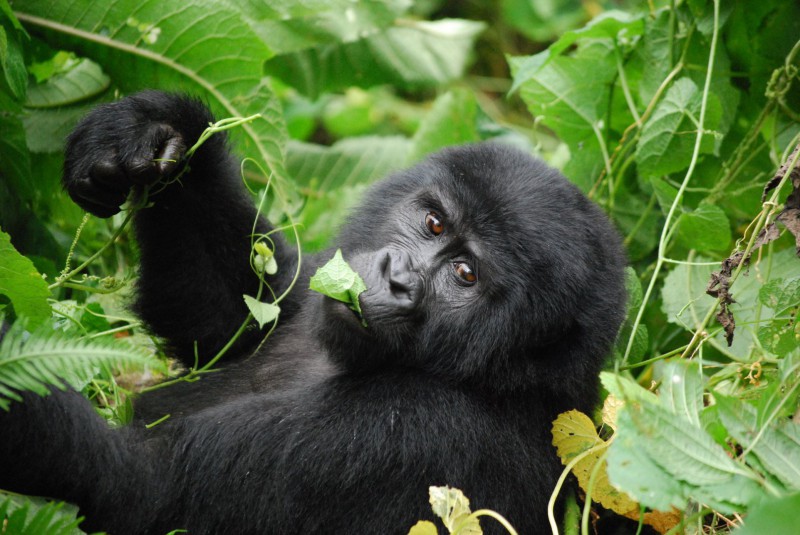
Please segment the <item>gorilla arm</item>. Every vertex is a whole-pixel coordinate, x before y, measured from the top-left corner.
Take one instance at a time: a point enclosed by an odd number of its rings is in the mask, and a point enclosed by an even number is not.
[[[0,488],[20,493],[45,496],[77,503],[90,522],[95,517],[115,513],[104,509],[113,504],[118,508],[122,503],[130,515],[122,515],[118,518],[119,532],[135,532],[134,524],[142,521],[138,518],[150,515],[159,502],[156,474],[163,471],[160,458],[145,456],[146,444],[131,440],[133,429],[128,428],[113,430],[96,413],[88,401],[76,392],[53,389],[50,395],[44,398],[30,392],[22,392],[23,402],[13,402],[8,412],[0,410],[0,427],[3,437],[0,441]]]
[[[198,101],[184,96],[147,91],[95,109],[76,128],[68,139],[63,183],[75,202],[88,211],[103,218],[118,212],[130,189],[151,186],[150,206],[137,212],[134,223],[141,254],[136,310],[154,332],[167,340],[174,355],[188,365],[194,364],[194,344],[196,340],[201,363],[212,357],[234,334],[247,314],[242,294],[256,295],[258,280],[249,265],[251,236],[257,212],[241,180],[239,164],[228,152],[224,134],[215,134],[200,147],[188,163],[188,171],[175,181],[175,176],[186,162],[181,161],[187,148],[192,146],[213,119],[208,109]],[[287,288],[293,278],[297,256],[278,234],[272,234],[279,272],[268,280],[277,296]],[[233,353],[239,353],[258,339],[258,330],[248,329]],[[260,217],[255,228],[257,233],[267,232],[271,227]],[[283,303],[282,313],[285,318],[294,311],[293,303]]]
[[[58,392],[53,399],[31,400],[12,406],[12,413],[0,413],[0,427],[20,438],[13,447],[0,444],[0,486],[75,501],[87,519],[84,530],[110,530],[116,535],[166,532],[183,527],[191,533],[346,533],[354,528],[365,534],[408,530],[419,518],[432,518],[426,492],[430,484],[448,484],[463,489],[476,508],[489,507],[503,512],[523,534],[544,521],[543,495],[533,508],[528,486],[551,485],[559,473],[544,461],[539,472],[529,472],[530,454],[547,445],[547,432],[524,431],[529,440],[521,440],[520,431],[531,427],[530,414],[511,413],[503,407],[490,408],[477,397],[422,373],[401,372],[361,377],[329,377],[289,391],[238,398],[189,416],[163,435],[155,429],[109,429],[78,394]],[[504,492],[490,489],[500,480]]]

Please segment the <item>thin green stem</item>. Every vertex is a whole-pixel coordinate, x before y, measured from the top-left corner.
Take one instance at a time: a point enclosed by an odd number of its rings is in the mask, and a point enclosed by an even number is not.
[[[622,361],[623,366],[627,362],[634,343],[636,330],[641,322],[645,310],[657,282],[666,257],[667,244],[667,237],[673,229],[672,222],[676,212],[681,204],[684,192],[694,173],[699,156],[701,143],[703,138],[706,113],[708,104],[708,100],[716,55],[717,45],[719,34],[719,0],[714,0],[714,23],[705,81],[702,96],[700,113],[697,123],[697,134],[691,160],[683,180],[664,222],[658,248],[658,255],[654,270],[633,324],[631,333]]]
[[[608,447],[613,440],[613,436],[608,442],[598,444],[575,456],[564,468],[556,484],[548,502],[548,519],[553,535],[558,535],[559,531],[554,511],[557,498],[563,486],[566,479],[573,468],[583,459],[592,454]]]
[[[73,270],[65,274],[60,275],[54,283],[48,286],[51,291],[59,287],[64,286],[67,281],[79,273],[105,252],[108,248],[112,246],[125,229],[139,207],[132,207],[129,211],[122,223],[117,229],[108,241],[85,261]]]

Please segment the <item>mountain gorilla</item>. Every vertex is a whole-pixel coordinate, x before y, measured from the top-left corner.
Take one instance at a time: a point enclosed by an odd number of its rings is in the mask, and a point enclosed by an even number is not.
[[[309,276],[332,252],[304,259],[299,281],[283,303],[279,328],[260,350],[253,352],[264,332],[250,327],[227,356],[224,371],[148,393],[136,400],[137,421],[123,429],[110,429],[78,393],[56,391],[44,399],[30,394],[0,417],[0,488],[78,503],[87,528],[121,534],[162,534],[181,527],[191,534],[250,533],[405,533],[418,519],[433,519],[427,495],[431,484],[462,488],[474,508],[496,509],[523,534],[547,532],[546,503],[562,468],[551,445],[551,422],[560,412],[574,408],[590,412],[597,397],[597,375],[624,315],[623,254],[618,236],[605,216],[560,174],[519,151],[490,143],[447,149],[373,186],[347,223],[335,244],[367,283],[361,299],[366,328],[345,304],[306,290]],[[117,213],[131,189],[166,179],[167,184],[134,219],[142,258],[135,311],[182,362],[193,366],[196,346],[202,364],[230,339],[247,314],[242,295],[255,295],[259,282],[248,261],[256,211],[240,180],[240,169],[221,134],[210,138],[190,160],[188,174],[169,182],[183,163],[176,163],[213,119],[199,101],[173,94],[145,92],[93,110],[68,138],[63,186],[81,207],[102,218]],[[274,233],[278,272],[267,280],[277,296],[289,288],[297,266],[296,252]],[[255,232],[269,232],[269,223],[259,218]],[[167,414],[171,417],[148,430],[144,425]],[[502,529],[488,520],[486,532]]]

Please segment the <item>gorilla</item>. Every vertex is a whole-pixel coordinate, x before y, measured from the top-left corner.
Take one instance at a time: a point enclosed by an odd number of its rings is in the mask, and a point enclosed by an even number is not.
[[[62,499],[79,505],[86,529],[123,534],[162,534],[181,528],[192,534],[405,533],[420,519],[434,519],[428,500],[429,485],[448,485],[463,490],[473,507],[499,511],[523,534],[548,532],[546,504],[562,468],[551,444],[551,422],[561,412],[575,408],[590,413],[598,397],[598,374],[623,318],[625,260],[618,234],[603,213],[559,173],[516,149],[488,143],[446,149],[374,185],[350,216],[332,250],[303,259],[278,233],[273,233],[278,272],[265,278],[276,295],[287,292],[274,334],[259,348],[264,331],[250,325],[227,353],[222,371],[140,395],[133,424],[111,429],[79,393],[55,389],[47,398],[27,394],[0,416],[0,489]],[[182,95],[148,91],[94,109],[76,128],[67,141],[63,185],[77,204],[101,218],[117,213],[130,191],[158,182],[162,185],[133,219],[141,259],[134,310],[176,358],[189,366],[207,361],[230,340],[248,314],[242,294],[255,295],[260,281],[249,263],[253,232],[271,232],[242,183],[239,162],[230,154],[224,135],[214,135],[185,163],[181,158],[214,118],[201,101]],[[360,297],[366,328],[346,304],[307,290],[310,275],[339,248],[369,288]],[[483,521],[486,533],[505,532],[497,522]],[[144,426],[166,415],[170,418],[151,428]],[[185,164],[189,171],[171,181]]]

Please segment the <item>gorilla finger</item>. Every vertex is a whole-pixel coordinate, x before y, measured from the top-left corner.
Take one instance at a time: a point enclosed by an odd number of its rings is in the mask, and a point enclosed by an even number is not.
[[[128,179],[135,184],[140,185],[149,185],[155,183],[161,176],[158,171],[158,166],[155,160],[155,156],[151,158],[138,156],[130,161],[127,166]]]
[[[156,162],[159,174],[166,176],[171,174],[185,154],[186,148],[183,138],[178,134],[166,140],[157,155]]]
[[[92,214],[102,218],[106,218],[112,216],[120,211],[120,207],[125,201],[127,197],[127,192],[99,188],[90,179],[81,179],[72,183],[69,192],[74,201],[85,210]]]
[[[131,185],[121,168],[115,162],[108,160],[103,160],[96,163],[92,168],[90,174],[92,183],[102,187],[113,191],[127,194],[128,190],[130,189]]]

